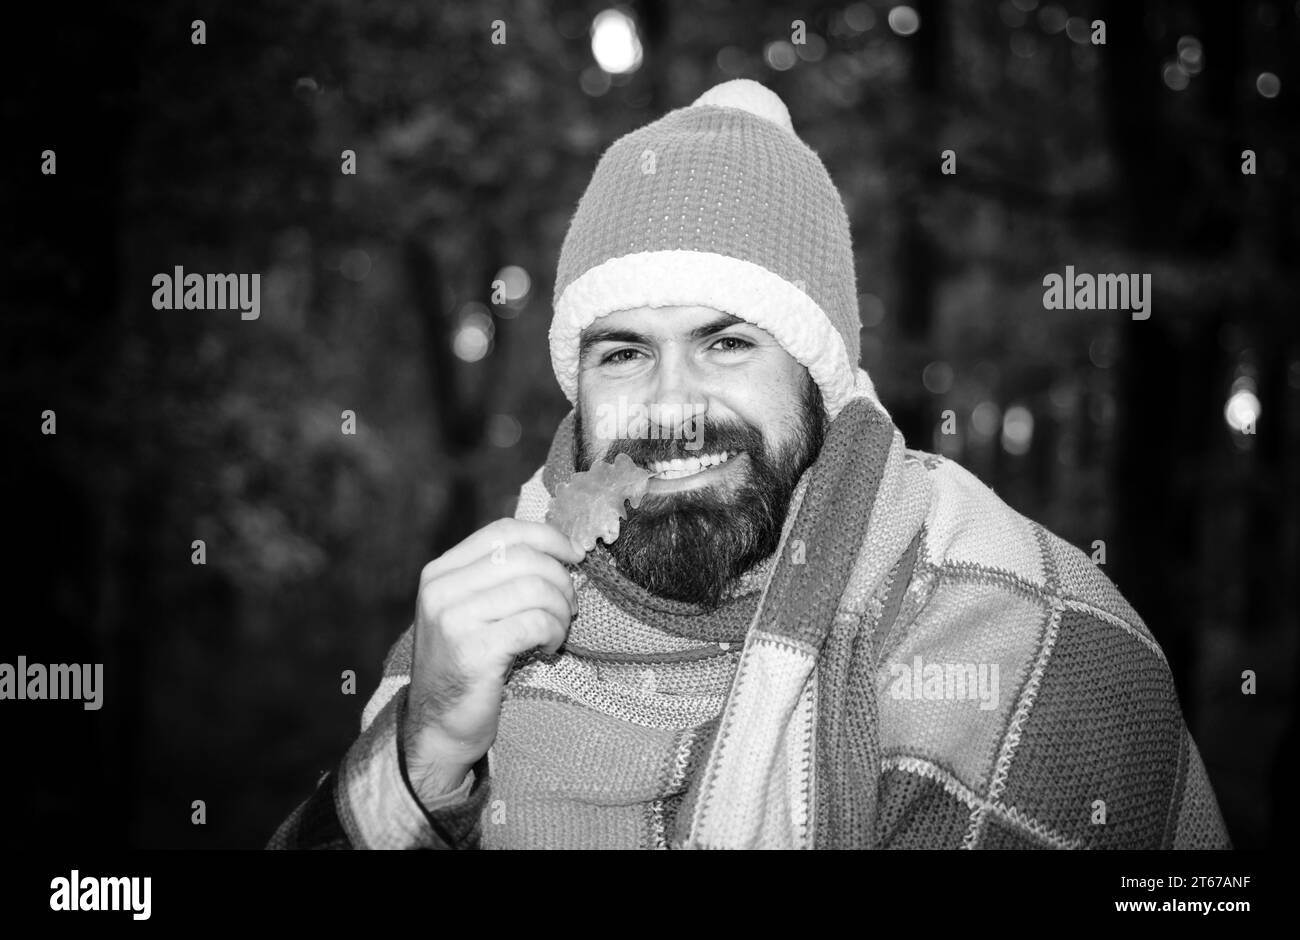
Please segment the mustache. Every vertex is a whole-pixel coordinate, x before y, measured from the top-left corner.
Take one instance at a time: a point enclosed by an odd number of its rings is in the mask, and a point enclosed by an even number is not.
[[[639,465],[644,466],[652,462],[691,458],[723,451],[743,451],[755,455],[764,453],[765,441],[759,429],[740,423],[705,423],[700,435],[694,438],[674,437],[659,439],[653,437],[618,439],[609,444],[603,459],[610,462],[620,453],[624,453]]]

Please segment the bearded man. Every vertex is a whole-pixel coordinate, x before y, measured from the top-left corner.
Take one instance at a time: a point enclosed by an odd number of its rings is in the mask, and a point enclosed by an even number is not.
[[[1137,614],[1083,553],[1014,511],[957,463],[907,448],[859,362],[857,295],[847,213],[819,157],[797,138],[781,99],[755,82],[733,81],[615,142],[602,157],[567,232],[560,256],[549,350],[559,384],[574,407],[558,428],[547,461],[522,488],[515,517],[483,527],[423,569],[415,621],[387,655],[383,680],[364,710],[359,740],[271,838],[272,848],[846,848],[1229,847],[1227,833],[1160,647]],[[616,537],[587,550],[545,520],[553,496],[576,474],[624,453],[651,476]],[[594,416],[629,412],[628,404],[691,417],[696,426],[612,428]]]

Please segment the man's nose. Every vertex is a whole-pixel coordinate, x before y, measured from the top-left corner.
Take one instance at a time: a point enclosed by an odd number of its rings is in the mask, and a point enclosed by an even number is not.
[[[656,371],[655,379],[651,393],[651,403],[660,407],[665,419],[662,423],[680,426],[703,417],[706,407],[706,378],[689,356],[672,350],[661,355]]]
[[[662,352],[657,366],[653,391],[656,400],[662,402],[683,402],[690,394],[697,379],[688,357],[683,355],[677,350],[669,349]]]

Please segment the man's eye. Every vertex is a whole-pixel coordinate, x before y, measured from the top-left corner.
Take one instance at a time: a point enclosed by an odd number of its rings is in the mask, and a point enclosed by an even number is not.
[[[741,350],[752,348],[754,344],[739,337],[731,336],[719,338],[713,346],[717,347],[721,344],[733,344],[721,347],[723,351],[743,351]]]
[[[629,348],[622,348],[608,354],[601,359],[601,364],[618,364],[632,361],[629,357],[640,356],[640,351]]]

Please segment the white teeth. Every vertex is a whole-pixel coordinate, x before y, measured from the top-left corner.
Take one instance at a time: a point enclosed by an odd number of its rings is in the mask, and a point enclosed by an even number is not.
[[[719,452],[721,453],[683,459],[679,458],[668,461],[651,461],[646,466],[658,479],[675,479],[696,474],[701,471],[720,464],[734,455],[730,452]]]

